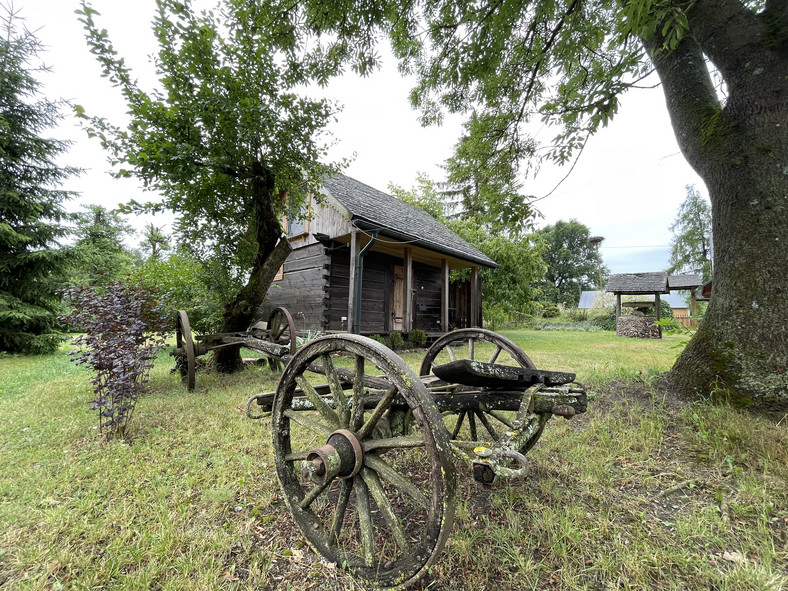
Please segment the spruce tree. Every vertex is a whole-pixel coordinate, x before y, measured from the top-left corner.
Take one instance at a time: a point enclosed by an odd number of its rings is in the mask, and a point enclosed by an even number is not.
[[[69,143],[44,136],[60,118],[60,103],[43,98],[40,91],[41,83],[34,77],[47,69],[37,64],[41,46],[37,38],[26,29],[12,10],[7,10],[3,20],[0,44],[0,351],[27,353],[46,353],[54,351],[61,340],[62,331],[58,316],[62,312],[58,290],[63,284],[68,254],[57,242],[69,232],[64,225],[67,216],[61,204],[73,194],[60,188],[62,182],[79,171],[75,168],[56,165],[55,158],[67,149]]]

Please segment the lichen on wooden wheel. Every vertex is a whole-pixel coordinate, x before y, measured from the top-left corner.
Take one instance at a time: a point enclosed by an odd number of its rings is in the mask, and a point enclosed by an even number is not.
[[[450,532],[454,516],[456,485],[454,464],[447,433],[429,393],[414,372],[391,349],[360,335],[328,335],[308,343],[290,360],[282,376],[275,397],[272,414],[272,434],[277,473],[287,505],[310,545],[327,560],[345,568],[362,581],[380,588],[406,588],[423,576],[434,562]],[[387,418],[394,410],[408,408],[414,417],[414,427],[407,436],[392,436]]]
[[[420,370],[420,375],[425,376],[430,375],[434,366],[462,359],[466,359],[532,369],[536,369],[535,364],[519,346],[509,339],[495,332],[478,328],[470,328],[453,331],[440,336],[425,353]],[[452,440],[497,441],[505,431],[514,429],[515,413],[480,408],[466,411],[444,413],[444,420]],[[550,415],[528,417],[539,423],[534,435],[529,440],[523,452],[530,450],[540,437]]]
[[[297,347],[296,332],[294,323],[291,315],[287,309],[283,307],[278,307],[271,311],[268,321],[268,340],[273,343],[288,346],[290,347],[290,355],[294,354]],[[268,361],[270,369],[274,372],[278,373],[282,371],[283,366],[280,360],[269,356]]]
[[[181,376],[183,382],[189,391],[193,391],[195,387],[195,380],[196,360],[195,347],[188,316],[185,310],[180,310],[177,315],[176,324],[176,350],[180,352],[176,359],[176,366]]]

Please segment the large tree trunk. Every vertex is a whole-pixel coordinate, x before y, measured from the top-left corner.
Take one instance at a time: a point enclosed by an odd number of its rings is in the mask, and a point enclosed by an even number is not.
[[[788,408],[788,186],[788,58],[785,54],[786,32],[783,28],[775,43],[774,24],[728,0],[700,0],[689,12],[691,31],[673,52],[659,53],[655,40],[647,44],[661,78],[674,130],[684,155],[706,183],[712,204],[714,243],[714,269],[712,299],[701,325],[672,370],[672,382],[680,389],[693,396],[718,395],[743,405],[765,408]],[[711,59],[726,81],[728,94],[724,106],[717,97],[704,60],[704,54]]]
[[[255,314],[265,298],[267,291],[279,269],[291,251],[289,242],[283,234],[281,226],[274,209],[274,179],[271,172],[256,162],[252,168],[252,180],[254,199],[253,217],[251,231],[255,234],[258,246],[257,254],[246,285],[226,308],[223,317],[222,332],[244,332],[256,319]],[[242,369],[242,361],[239,347],[228,347],[215,350],[215,359],[218,372],[231,373]]]

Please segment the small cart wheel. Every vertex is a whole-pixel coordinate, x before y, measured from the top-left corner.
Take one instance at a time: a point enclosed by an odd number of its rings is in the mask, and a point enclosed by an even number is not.
[[[177,315],[176,326],[176,344],[177,350],[181,352],[176,362],[176,366],[181,376],[182,381],[186,384],[188,390],[193,391],[195,387],[195,375],[196,361],[195,348],[188,316],[185,310],[180,310]]]
[[[470,328],[449,332],[437,339],[426,352],[420,370],[420,376],[431,375],[433,366],[461,359],[466,359],[536,369],[535,365],[525,352],[514,342],[495,332],[478,328]],[[472,411],[450,412],[444,413],[444,419],[452,440],[463,439],[497,441],[505,431],[513,429],[513,414],[480,409]],[[538,429],[525,446],[523,453],[531,449],[540,437],[546,423],[546,417],[531,417],[539,422]]]
[[[346,334],[324,336],[308,343],[294,355],[284,371],[277,390],[272,411],[272,431],[276,468],[283,495],[294,519],[313,548],[327,560],[347,570],[367,584],[380,588],[405,589],[424,575],[436,559],[451,530],[455,507],[456,478],[448,436],[433,400],[415,373],[392,350],[364,336]],[[414,427],[408,436],[391,436],[387,415],[398,409],[409,409],[414,415]]]
[[[293,355],[297,347],[295,326],[291,315],[287,309],[283,307],[277,307],[271,313],[269,317],[268,324],[269,335],[268,340],[273,343],[290,347],[289,355]],[[279,359],[269,357],[268,360],[270,370],[276,373],[282,373],[283,365]]]

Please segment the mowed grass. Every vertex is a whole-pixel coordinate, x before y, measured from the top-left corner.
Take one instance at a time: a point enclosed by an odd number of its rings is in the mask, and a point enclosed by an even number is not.
[[[678,401],[653,375],[671,367],[678,338],[649,341],[616,338],[610,333],[511,331],[505,335],[519,343],[540,368],[575,372],[594,394],[588,413],[568,421],[554,418],[529,456],[530,470],[524,479],[497,482],[489,489],[475,484],[466,465],[459,464],[460,499],[453,534],[426,584],[445,590],[498,589],[659,589],[778,590],[788,584],[788,419],[754,415],[722,406]],[[250,395],[275,389],[278,376],[261,366],[233,376],[197,373],[197,392],[187,392],[170,372],[172,358],[162,352],[153,373],[148,394],[139,401],[126,441],[101,442],[88,402],[91,398],[90,373],[68,363],[66,346],[50,357],[0,356],[0,588],[17,589],[351,589],[360,587],[338,568],[324,564],[306,546],[280,497],[271,451],[269,422],[248,420],[242,411]],[[417,369],[423,353],[413,351],[402,356]]]

